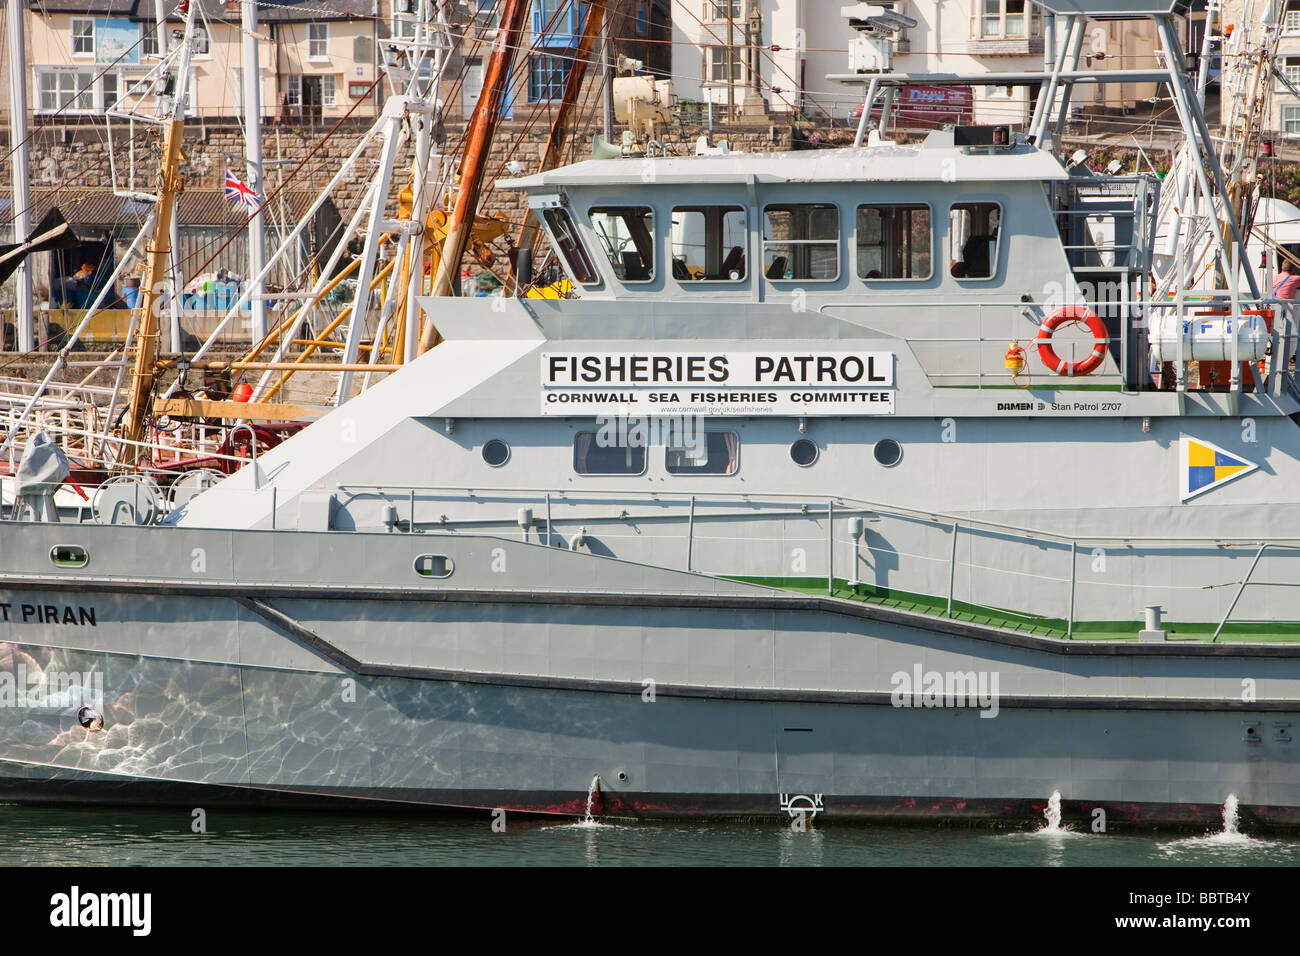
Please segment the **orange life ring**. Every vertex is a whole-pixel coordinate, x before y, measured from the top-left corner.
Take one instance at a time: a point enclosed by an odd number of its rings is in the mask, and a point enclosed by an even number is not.
[[[1075,305],[1060,308],[1045,319],[1041,325],[1035,339],[1040,360],[1053,373],[1070,377],[1088,375],[1101,366],[1108,350],[1109,334],[1103,321],[1085,306]],[[1080,361],[1069,363],[1060,358],[1053,349],[1051,342],[1053,332],[1058,328],[1078,322],[1084,322],[1094,338],[1094,348],[1088,356]]]

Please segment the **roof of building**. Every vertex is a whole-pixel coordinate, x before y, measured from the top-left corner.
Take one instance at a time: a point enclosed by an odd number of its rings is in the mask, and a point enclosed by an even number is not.
[[[79,225],[94,226],[142,225],[152,203],[120,197],[107,188],[89,188],[71,194],[65,189],[34,188],[31,192],[33,209],[31,216],[33,222],[39,221],[50,208],[57,206],[67,221],[75,227]],[[239,228],[247,222],[251,210],[225,198],[223,189],[195,189],[186,189],[180,196],[177,211],[178,223],[182,226],[224,226]],[[273,202],[285,201],[287,214],[295,221],[304,217],[318,193],[308,190],[284,190]],[[5,203],[0,200],[0,213]]]
[[[258,16],[260,22],[305,22],[375,17],[373,0],[276,0],[272,3],[259,3]],[[151,0],[31,0],[28,7],[39,14],[64,14],[114,16],[146,21],[154,21],[154,6]],[[221,0],[199,0],[202,12],[209,21],[238,21],[240,17],[239,3],[228,4]],[[168,20],[175,21],[182,19],[174,5],[167,13]]]

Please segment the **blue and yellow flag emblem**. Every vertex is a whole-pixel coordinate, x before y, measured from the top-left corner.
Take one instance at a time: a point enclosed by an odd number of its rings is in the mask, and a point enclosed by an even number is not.
[[[1257,469],[1258,465],[1237,456],[1207,441],[1181,435],[1180,498],[1185,501]]]

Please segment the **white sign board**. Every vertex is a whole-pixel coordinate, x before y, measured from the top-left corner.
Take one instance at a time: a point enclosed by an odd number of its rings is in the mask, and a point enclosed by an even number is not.
[[[826,352],[543,352],[541,356],[542,415],[591,416],[625,415],[824,416],[889,415],[895,412],[894,357],[892,353]]]

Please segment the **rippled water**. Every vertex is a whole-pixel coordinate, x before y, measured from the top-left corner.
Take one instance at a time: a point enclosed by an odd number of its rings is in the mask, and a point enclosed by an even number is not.
[[[504,834],[493,832],[489,817],[209,811],[206,833],[193,833],[188,810],[0,807],[0,865],[580,865],[624,866],[757,865],[1073,866],[1300,865],[1300,840],[1231,835],[1007,831],[815,823],[802,833],[774,823],[644,823],[588,824],[509,817]]]

